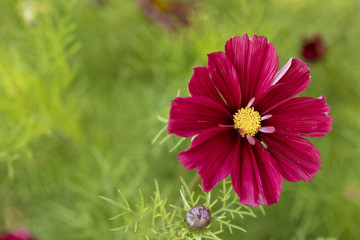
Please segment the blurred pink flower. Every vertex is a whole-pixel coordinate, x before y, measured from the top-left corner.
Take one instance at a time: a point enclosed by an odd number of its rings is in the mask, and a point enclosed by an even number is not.
[[[27,231],[28,230],[23,229],[19,229],[16,233],[7,233],[0,236],[0,240],[35,240],[35,238],[32,238]]]
[[[350,186],[346,188],[345,195],[348,200],[353,201],[357,199],[359,195],[359,193],[358,189],[354,186]]]
[[[309,69],[305,63],[298,59],[291,59],[278,71],[278,57],[273,45],[264,36],[253,36],[249,39],[246,33],[243,37],[235,36],[226,42],[225,52],[215,52],[208,55],[208,67],[194,67],[194,73],[189,84],[190,97],[178,97],[173,100],[170,112],[170,117],[168,125],[168,132],[182,137],[195,137],[189,149],[179,153],[179,160],[188,171],[197,168],[202,179],[203,191],[209,191],[220,181],[230,175],[233,187],[239,197],[242,204],[247,204],[258,207],[261,201],[266,205],[274,204],[278,202],[282,187],[282,178],[293,182],[301,180],[308,181],[320,170],[320,156],[318,150],[307,140],[302,137],[321,137],[331,131],[333,117],[328,114],[331,108],[327,105],[325,97],[294,97],[306,89],[310,81]]]
[[[325,56],[326,52],[326,47],[323,38],[320,34],[316,34],[310,38],[304,38],[303,41],[301,52],[301,54],[304,60],[311,62],[319,61],[320,60]]]
[[[188,17],[190,9],[195,5],[191,1],[160,0],[135,0],[147,17],[156,23],[161,26],[172,30],[176,30],[179,25],[188,26],[189,24]]]

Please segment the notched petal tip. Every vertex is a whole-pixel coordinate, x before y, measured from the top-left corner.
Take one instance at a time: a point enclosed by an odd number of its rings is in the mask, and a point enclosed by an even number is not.
[[[241,36],[239,35],[235,35],[230,38],[227,42],[236,38],[245,38],[249,39],[248,35],[249,34],[245,33]]]
[[[284,178],[288,181],[294,182],[302,180],[306,181],[310,181],[313,177],[320,169],[321,160],[320,155],[317,149],[307,140],[303,138],[299,137],[294,137],[290,136],[285,138],[282,134],[275,134],[270,137],[266,136],[262,136],[268,145],[268,152],[277,159],[278,166],[281,173]]]
[[[183,151],[178,154],[178,159],[179,163],[181,163],[187,171],[188,170],[192,170],[196,168],[198,166],[190,163],[193,161],[187,157],[186,153],[188,149],[184,151]]]
[[[266,37],[264,36],[252,35],[249,39],[250,41],[259,40],[265,42],[270,43]]]
[[[260,197],[258,201],[255,200],[243,199],[240,198],[239,200],[242,205],[249,205],[253,207],[259,207],[261,203],[260,199]]]

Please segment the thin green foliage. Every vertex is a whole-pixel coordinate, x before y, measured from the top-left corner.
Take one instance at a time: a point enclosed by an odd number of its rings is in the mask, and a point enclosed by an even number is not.
[[[11,43],[7,37],[0,40],[1,45],[8,45],[0,53],[0,161],[7,161],[11,170],[11,162],[18,159],[26,159],[31,158],[32,154],[28,144],[44,135],[50,135],[55,131],[61,132],[71,136],[77,137],[78,128],[73,120],[77,116],[73,104],[68,101],[66,93],[75,76],[76,70],[71,59],[81,46],[74,37],[75,24],[70,20],[74,7],[74,1],[70,1],[58,8],[51,4],[47,5],[49,10],[35,16],[32,25],[24,27],[21,31],[13,30],[9,37],[16,37]],[[28,4],[24,4],[28,11],[38,6],[33,1],[28,1]],[[12,22],[14,26],[20,23]],[[12,176],[12,170],[8,171]]]
[[[359,235],[360,211],[359,154],[360,132],[359,117],[360,61],[359,46],[360,26],[359,1],[318,0],[261,1],[257,0],[196,1],[196,7],[192,11],[190,25],[171,32],[159,27],[146,17],[133,0],[0,0],[0,169],[3,177],[0,183],[1,203],[0,232],[25,226],[37,239],[66,240],[103,239],[152,239],[150,235],[141,238],[141,215],[151,226],[154,203],[151,199],[153,186],[152,179],[158,178],[162,201],[166,197],[165,211],[174,213],[172,222],[187,228],[177,214],[184,210],[178,187],[172,180],[183,176],[186,180],[193,173],[183,169],[175,154],[191,145],[189,140],[172,136],[159,145],[166,135],[166,125],[171,101],[175,96],[174,91],[180,88],[183,96],[187,96],[187,90],[193,67],[207,65],[207,53],[224,50],[224,43],[233,35],[254,34],[267,36],[278,52],[280,68],[291,57],[300,57],[301,38],[318,33],[323,36],[327,47],[325,59],[315,63],[308,63],[313,80],[303,95],[315,97],[324,95],[332,109],[330,114],[334,116],[333,131],[324,138],[311,140],[319,150],[322,159],[321,170],[310,182],[289,183],[285,181],[278,204],[266,208],[266,217],[256,211],[257,219],[243,215],[245,222],[236,212],[226,211],[225,217],[210,225],[208,235],[216,239],[289,239],[294,240],[317,239],[357,239]],[[221,193],[223,183],[219,183],[211,193],[210,202],[202,196],[198,204],[209,204],[213,213],[222,208],[221,196],[230,204],[232,199]],[[140,213],[125,235],[122,231],[108,231],[126,223],[124,218],[133,215],[115,190],[116,186],[122,190],[132,210]],[[23,7],[30,4],[37,13],[31,22],[25,22],[23,15]],[[217,229],[219,222],[229,222],[247,230],[247,234],[232,227],[232,236],[226,224],[222,223],[223,229]],[[122,204],[122,208],[97,199],[99,194]],[[191,198],[185,188],[180,189],[190,207]],[[165,129],[154,142],[150,143],[160,128]],[[162,227],[161,217],[155,217],[155,225]],[[193,201],[198,198],[199,190],[196,186]],[[190,233],[192,238],[199,239],[201,234]],[[157,118],[162,123],[156,122],[156,112],[165,118]],[[108,216],[114,216],[114,220],[108,222]]]
[[[118,192],[120,197],[119,201],[115,201],[109,198],[102,196],[99,197],[105,201],[118,208],[121,212],[108,220],[118,220],[121,226],[111,229],[111,231],[121,231],[125,234],[130,232],[138,238],[153,239],[221,239],[221,234],[228,231],[232,234],[236,230],[246,232],[246,230],[238,225],[239,219],[243,219],[247,216],[256,217],[251,208],[240,204],[239,199],[232,189],[230,181],[224,180],[222,183],[222,188],[217,191],[207,193],[203,192],[196,194],[181,177],[180,198],[183,204],[168,204],[168,197],[162,197],[160,191],[158,182],[155,180],[155,189],[152,197],[146,199],[140,189],[138,190],[139,194],[138,203],[133,204],[129,204],[128,200],[120,190]],[[212,220],[208,227],[201,231],[190,230],[184,222],[186,212],[196,205],[203,205],[210,209],[212,213]],[[218,197],[211,198],[212,194]]]
[[[158,116],[158,120],[164,123],[165,123],[165,125],[156,135],[151,142],[151,144],[154,144],[158,142],[158,145],[162,145],[171,138],[171,135],[168,135],[166,130],[167,128],[168,119]],[[182,137],[170,148],[169,153],[170,153],[174,151],[185,141],[186,141],[186,138]],[[160,141],[159,139],[162,137],[162,138]],[[164,136],[162,135],[167,134]]]

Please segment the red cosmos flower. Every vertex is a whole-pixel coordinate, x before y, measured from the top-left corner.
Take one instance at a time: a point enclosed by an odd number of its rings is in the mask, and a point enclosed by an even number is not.
[[[137,3],[147,17],[159,25],[168,29],[172,30],[176,30],[179,25],[187,26],[190,24],[188,19],[190,11],[194,6],[194,3],[190,1],[163,0],[136,0]]]
[[[318,98],[306,97],[293,97],[305,90],[310,81],[309,69],[305,63],[298,59],[291,59],[278,71],[278,57],[273,45],[264,36],[253,36],[249,39],[246,33],[243,37],[235,36],[226,42],[225,51],[208,54],[208,67],[194,67],[194,73],[189,84],[190,97],[183,98],[177,97],[172,103],[168,128],[168,133],[184,137],[196,136],[189,149],[179,153],[178,158],[187,170],[197,168],[202,179],[203,191],[209,191],[220,181],[230,175],[233,187],[240,199],[240,203],[255,206],[260,205],[260,199],[266,205],[274,204],[278,202],[282,186],[282,178],[293,182],[301,180],[308,181],[320,170],[320,156],[318,150],[307,140],[301,137],[320,137],[331,131],[332,117],[327,113],[331,110],[323,96]]]
[[[0,236],[0,240],[36,240],[30,236],[28,232],[24,229],[20,229],[15,233],[10,233]]]

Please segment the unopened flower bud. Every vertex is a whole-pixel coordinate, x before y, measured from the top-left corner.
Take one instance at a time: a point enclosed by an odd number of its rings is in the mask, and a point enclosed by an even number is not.
[[[307,61],[311,62],[315,62],[320,60],[325,57],[326,52],[326,48],[325,43],[323,37],[319,34],[317,34],[309,38],[304,38],[303,41],[301,52],[302,58]]]
[[[185,220],[184,220],[190,229],[195,230],[201,230],[207,226],[210,222],[211,217],[211,213],[209,210],[209,209],[202,205],[203,206],[195,206],[190,210],[186,212]]]

